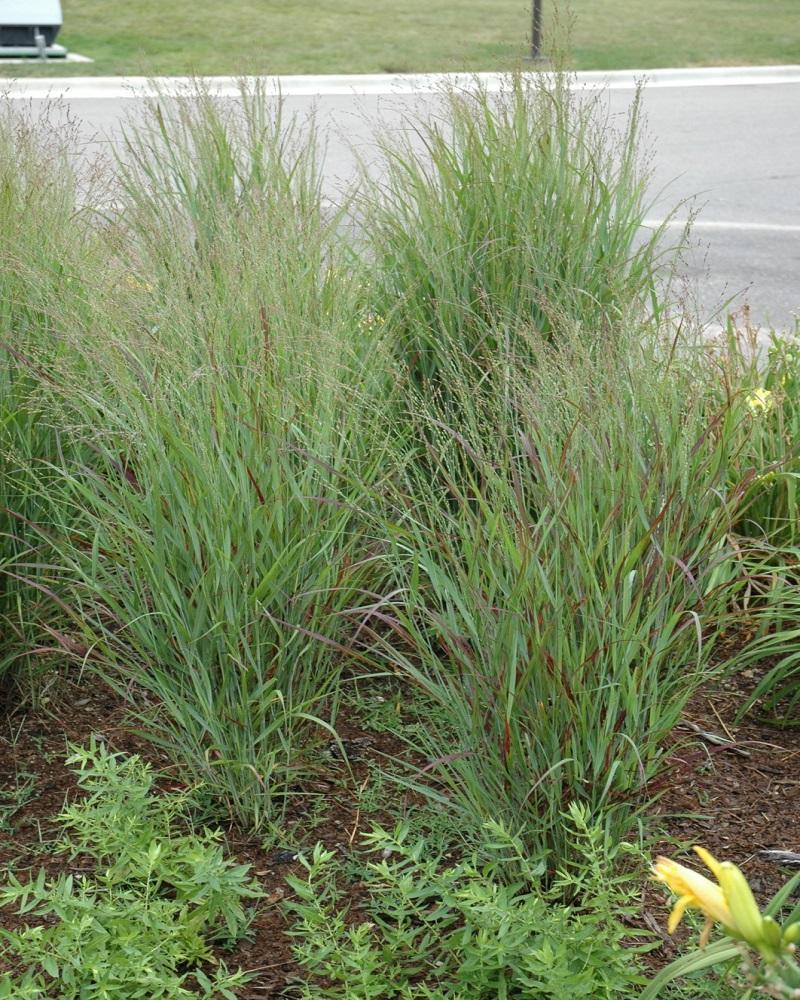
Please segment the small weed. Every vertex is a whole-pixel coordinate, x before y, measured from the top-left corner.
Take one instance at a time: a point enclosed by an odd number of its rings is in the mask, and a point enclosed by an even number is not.
[[[292,818],[287,818],[282,824],[271,826],[267,837],[262,840],[262,849],[266,851],[279,850],[301,851],[316,839],[317,832],[324,823],[328,814],[329,802],[324,792],[313,792],[304,794],[302,799],[295,799]]]
[[[376,682],[372,681],[367,684],[362,684],[353,689],[354,693],[346,695],[350,705],[357,713],[362,725],[376,733],[387,733],[395,736],[408,746],[409,750],[419,749],[424,743],[420,736],[433,729],[443,734],[443,739],[448,739],[450,722],[449,716],[434,699],[427,697],[424,691],[410,684],[393,681]]]
[[[13,818],[16,814],[35,798],[39,775],[25,770],[15,770],[13,789],[0,789],[0,832],[14,832]]]

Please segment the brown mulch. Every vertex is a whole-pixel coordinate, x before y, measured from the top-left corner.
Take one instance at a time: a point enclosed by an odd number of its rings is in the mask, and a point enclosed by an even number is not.
[[[681,846],[697,843],[743,867],[760,902],[766,902],[792,872],[767,860],[759,852],[765,849],[800,850],[800,729],[777,728],[753,715],[737,725],[734,716],[752,676],[698,694],[688,706],[683,727],[677,731],[655,816],[668,835],[657,850],[681,858]],[[52,875],[66,867],[66,857],[47,853],[56,830],[52,819],[75,790],[75,781],[64,763],[67,742],[84,744],[92,733],[101,734],[111,749],[142,754],[170,778],[169,760],[126,729],[123,704],[111,693],[99,687],[88,696],[86,686],[61,685],[35,715],[0,703],[0,869],[46,868]],[[389,756],[409,755],[394,737],[365,730],[355,717],[344,714],[338,728],[352,759],[348,770],[332,747],[321,751],[324,761],[288,813],[287,824],[309,847],[318,840],[347,858],[360,832],[372,822],[392,823],[389,813],[360,814],[358,790],[369,780],[370,766]],[[229,849],[242,861],[248,862],[267,895],[246,940],[224,958],[229,967],[241,966],[257,973],[242,995],[243,1000],[287,997],[299,972],[292,955],[282,903],[286,896],[285,874],[300,870],[292,857],[293,842],[266,845],[233,829],[228,832]],[[663,938],[663,945],[650,959],[661,965],[675,956],[674,944],[663,933],[667,910],[663,891],[649,884],[642,893],[645,924]],[[35,782],[29,799],[2,829],[2,807],[25,779]],[[12,928],[19,919],[10,911],[0,911],[1,925]],[[351,887],[350,903],[358,911],[359,886]]]
[[[709,875],[690,847],[695,844],[707,848],[717,859],[733,861],[742,869],[762,907],[800,868],[775,863],[760,852],[772,850],[800,853],[800,718],[792,725],[776,726],[756,710],[737,723],[737,711],[758,680],[756,671],[751,670],[712,689],[700,690],[686,708],[683,725],[676,732],[668,769],[663,779],[664,792],[651,813],[667,835],[654,852],[669,855]],[[675,957],[677,951],[672,941],[663,933],[667,912],[664,891],[654,884],[644,889],[646,923],[662,936],[663,946],[655,957],[659,965]]]

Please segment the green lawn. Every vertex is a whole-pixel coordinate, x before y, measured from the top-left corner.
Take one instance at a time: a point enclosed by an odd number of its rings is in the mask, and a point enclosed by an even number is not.
[[[318,0],[314,4],[285,0],[229,0],[223,5],[205,0],[143,0],[123,4],[115,0],[63,0],[65,27],[61,39],[71,50],[93,57],[94,64],[0,68],[5,75],[56,74],[224,74],[371,73],[392,71],[489,70],[513,68],[526,51],[530,18],[525,0],[406,0],[401,4],[380,0]],[[564,36],[563,23],[571,21],[571,50],[578,69],[800,62],[800,34],[797,30],[797,0],[661,0],[572,0],[571,5],[544,0],[546,37]]]

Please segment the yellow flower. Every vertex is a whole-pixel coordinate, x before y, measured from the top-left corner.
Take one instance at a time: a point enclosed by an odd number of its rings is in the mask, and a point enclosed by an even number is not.
[[[767,918],[762,917],[746,878],[737,866],[729,862],[719,863],[707,850],[695,846],[695,851],[717,879],[717,885],[706,877],[668,858],[659,857],[653,869],[656,878],[665,883],[678,897],[668,922],[668,932],[673,934],[687,908],[696,908],[705,914],[706,920],[700,940],[701,947],[706,945],[714,921],[721,923],[729,935],[747,942],[768,958],[774,958],[775,945],[766,923]]]
[[[378,327],[383,325],[385,321],[384,317],[379,314],[372,312],[367,312],[361,319],[359,323],[360,328],[367,332],[372,332]]]
[[[129,272],[123,280],[125,285],[132,291],[143,291],[150,292],[153,290],[153,286],[148,282],[140,280],[137,276]]]
[[[773,395],[770,390],[763,388],[755,388],[746,398],[747,404],[753,413],[761,412],[763,413],[769,411],[774,404]]]
[[[665,883],[678,898],[668,920],[668,932],[672,935],[689,907],[699,909],[704,913],[706,920],[700,940],[701,947],[706,944],[714,922],[718,922],[729,928],[733,928],[733,917],[722,890],[719,886],[706,877],[668,858],[658,857],[652,871],[656,878]],[[720,867],[710,854],[701,848],[695,847],[696,852],[712,871],[716,875]]]

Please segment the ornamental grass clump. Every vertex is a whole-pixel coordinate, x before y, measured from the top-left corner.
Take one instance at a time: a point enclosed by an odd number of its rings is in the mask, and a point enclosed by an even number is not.
[[[0,102],[0,636],[0,678],[15,681],[24,696],[36,694],[36,666],[59,658],[64,614],[54,596],[58,587],[46,530],[54,523],[71,523],[72,514],[56,486],[53,465],[66,455],[77,461],[86,459],[65,410],[53,401],[62,368],[72,362],[67,335],[99,313],[103,287],[103,248],[92,212],[80,204],[102,197],[101,177],[90,168],[81,178],[77,164],[81,149],[73,122],[63,120],[63,109],[51,106],[35,115],[15,102]]]
[[[127,698],[142,730],[208,791],[220,813],[261,830],[280,820],[283,805],[314,766],[314,737],[332,738],[343,664],[392,671],[437,701],[445,726],[422,735],[429,761],[417,782],[477,827],[496,819],[554,867],[573,850],[559,817],[573,800],[620,838],[642,800],[654,793],[666,736],[709,665],[715,636],[742,583],[746,547],[732,537],[752,500],[753,473],[741,464],[748,423],[773,416],[765,401],[746,403],[752,384],[718,387],[703,364],[663,350],[643,309],[656,280],[658,246],[633,240],[642,219],[645,176],[637,154],[638,101],[622,135],[610,131],[599,100],[574,98],[564,77],[536,83],[514,77],[500,94],[451,92],[442,98],[447,124],[419,123],[416,146],[386,148],[385,181],[362,191],[362,232],[354,249],[344,217],[323,204],[314,128],[290,119],[258,84],[227,102],[199,88],[153,101],[132,127],[102,212],[81,209],[88,189],[68,174],[31,238],[3,217],[2,316],[17,338],[3,358],[2,462],[19,455],[3,484],[3,538],[23,542],[1,555],[4,624],[16,619],[0,663],[32,649],[95,670]],[[10,170],[9,211],[25,206],[36,186]],[[58,236],[58,260],[43,250],[46,218]]]
[[[336,221],[323,218],[313,145],[304,143],[258,93],[245,92],[238,110],[199,92],[191,102],[152,105],[149,117],[129,133],[118,198],[122,279],[108,309],[123,308],[132,321],[119,335],[100,324],[83,329],[71,344],[80,363],[61,377],[62,397],[92,456],[87,464],[63,463],[58,487],[80,519],[68,532],[59,524],[61,573],[70,586],[70,606],[87,660],[131,702],[144,733],[208,789],[220,812],[258,829],[278,818],[288,788],[299,785],[309,758],[302,748],[316,733],[331,737],[339,671],[348,643],[347,612],[367,586],[373,553],[363,531],[362,499],[383,471],[378,422],[361,419],[370,379],[354,366],[367,355],[357,336],[357,286],[334,252]]]
[[[726,482],[728,451],[739,414],[724,407],[710,413],[696,369],[672,368],[659,352],[634,335],[601,358],[578,336],[554,350],[537,343],[538,363],[505,354],[482,386],[468,363],[450,383],[451,397],[438,403],[419,395],[412,404],[424,446],[423,461],[405,463],[407,479],[390,532],[396,580],[395,634],[382,645],[385,660],[435,699],[448,722],[446,735],[431,728],[425,738],[427,789],[477,824],[496,818],[522,837],[529,851],[555,865],[572,851],[558,818],[565,800],[580,801],[620,839],[640,803],[655,792],[666,739],[695,687],[707,677],[715,637],[742,582],[741,551],[729,539],[745,496]]]
[[[509,77],[496,95],[478,80],[443,91],[433,114],[413,116],[401,136],[382,136],[378,180],[368,180],[362,200],[363,238],[369,256],[376,261],[376,310],[386,318],[396,352],[418,382],[432,381],[444,392],[450,356],[460,353],[487,365],[510,341],[518,352],[531,346],[523,331],[533,326],[545,340],[558,341],[565,331],[582,328],[587,337],[603,340],[614,336],[621,318],[652,304],[662,251],[661,231],[640,238],[646,211],[647,170],[640,152],[640,102],[637,94],[621,129],[611,122],[606,95],[574,94],[567,74]]]

